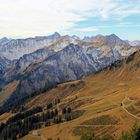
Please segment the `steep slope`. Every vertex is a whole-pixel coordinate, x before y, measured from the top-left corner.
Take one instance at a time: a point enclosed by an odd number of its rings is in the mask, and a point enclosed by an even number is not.
[[[49,36],[39,36],[34,38],[20,39],[10,39],[4,38],[0,39],[0,54],[10,60],[18,59],[21,57],[25,54],[33,53],[35,51],[42,48],[47,47],[48,47],[56,51],[62,50],[62,49],[71,43],[78,44],[81,46],[87,47],[91,46],[98,47],[104,46],[117,47],[121,46],[130,47],[129,43],[120,39],[120,38],[113,34],[108,36],[104,36],[100,35],[93,37],[83,38],[85,39],[81,40],[77,37],[73,36],[71,37],[67,35],[68,36],[60,36],[60,34],[59,33],[55,33]]]
[[[13,64],[9,69],[5,70],[5,74],[4,72],[2,79],[6,82],[4,83],[8,83],[14,81],[16,79],[18,78],[16,77],[20,77],[20,75],[24,73],[24,72],[27,68],[30,64],[30,66],[38,63],[42,61],[46,58],[54,54],[55,54],[55,52],[51,50],[50,50],[47,48],[44,48],[40,49],[32,53],[24,55],[21,57],[20,58],[20,59],[14,62],[12,62]]]
[[[16,89],[19,82],[20,81],[14,81],[10,83],[3,88],[0,92],[0,106],[2,106],[5,102],[11,95]]]
[[[104,46],[104,45],[113,47],[116,46],[124,46],[125,45],[130,46],[129,43],[128,43],[125,41],[124,41],[114,34],[110,34],[112,35],[102,36],[104,35],[99,35],[92,37],[85,37],[83,40],[83,42],[88,43],[88,42],[92,42],[94,46],[95,47],[99,47]]]
[[[0,56],[0,77],[4,74],[7,69],[11,67],[12,64],[11,61],[10,61],[4,57]]]
[[[128,56],[137,50],[138,50],[138,47],[131,47],[127,42],[122,40],[114,34],[108,36],[104,36],[100,35],[93,37],[80,40],[76,37],[65,36],[61,36],[57,33],[48,37],[40,37],[32,38],[21,40],[15,40],[19,43],[13,43],[13,46],[9,46],[8,51],[12,49],[13,54],[17,57],[15,54],[17,53],[15,48],[18,48],[22,54],[20,54],[21,57],[17,60],[12,62],[13,66],[5,71],[1,79],[1,85],[7,84],[16,80],[20,80],[16,90],[7,101],[4,106],[10,106],[21,100],[30,96],[33,94],[37,94],[45,90],[47,90],[57,85],[57,84],[73,80],[76,80],[97,72],[101,70],[117,60],[121,60]],[[27,51],[31,44],[31,48],[33,47],[33,43],[36,47],[33,48],[37,51],[30,49],[28,54],[24,55],[25,51]],[[7,44],[7,39],[3,39],[2,49],[4,44]],[[34,40],[32,45],[31,40]],[[20,45],[21,41],[24,44]],[[22,51],[22,48],[26,50]],[[31,51],[35,52],[29,53]],[[50,43],[45,43],[48,42]],[[16,102],[15,101],[16,98]]]
[[[74,38],[67,35],[63,36],[61,36],[61,37],[57,39],[57,41],[52,44],[53,45],[48,46],[48,48],[55,51],[56,52],[61,50],[68,46],[68,45],[72,43],[76,45],[77,44],[82,40],[75,38]]]
[[[3,75],[7,72],[8,69],[12,67],[13,63],[13,62],[9,60],[4,57],[0,56],[0,88],[2,88],[5,82],[5,79],[3,79]]]
[[[5,44],[9,42],[11,39],[9,39],[5,37],[3,38],[1,38],[0,41],[0,46]]]
[[[68,45],[72,43],[77,44],[75,43],[79,41],[72,38],[69,36],[62,36],[56,39],[55,40],[53,43],[53,44],[46,46],[43,47],[45,48],[39,49],[37,50],[32,53],[26,54],[19,58],[19,59],[16,64],[16,69],[18,69],[27,68],[31,63],[35,63],[36,62],[44,59],[49,57],[49,56],[53,55],[57,52],[63,49],[68,46]]]
[[[82,41],[81,43],[80,41],[80,46],[84,47],[85,48],[96,48],[100,49],[104,51],[107,51],[108,49],[113,50],[114,55],[118,56],[117,55],[119,54],[124,57],[128,56],[137,50],[138,50],[138,48],[134,46],[132,48],[131,45],[129,43],[121,39],[117,36],[114,34],[112,34],[107,36],[99,35],[98,35],[94,37],[89,38],[88,36],[88,38],[84,38]]]
[[[128,42],[133,46],[140,46],[140,41],[138,40],[134,40],[136,41]]]
[[[15,80],[16,77],[19,77],[20,74],[24,73],[25,69],[30,65],[32,65],[33,67],[33,65],[38,63],[42,61],[46,58],[47,58],[52,55],[53,55],[60,50],[64,49],[67,46],[71,43],[77,43],[78,40],[76,40],[72,38],[69,36],[62,36],[52,40],[52,44],[47,46],[44,46],[44,48],[38,49],[32,53],[26,54],[21,57],[17,60],[15,60],[13,61],[13,65],[11,69],[7,69],[9,70],[4,74],[3,79],[8,83],[14,80]],[[44,38],[42,37],[36,37],[39,38]],[[15,52],[14,52],[15,54],[17,53]],[[47,36],[46,38],[48,38]]]
[[[12,101],[16,96],[16,99],[21,99],[33,93],[38,93],[42,91],[42,90],[46,90],[53,87],[59,83],[64,83],[62,82],[69,81],[79,79],[92,73],[96,71],[94,67],[93,63],[83,51],[81,47],[71,44],[66,48],[52,56],[32,67],[31,67],[27,69],[31,69],[30,71],[26,71],[24,75],[20,77],[23,79],[21,80],[16,92],[14,93],[9,102],[13,102]]]
[[[15,65],[16,65],[16,69],[19,70],[20,69],[24,69],[28,67],[31,63],[34,63],[38,61],[39,63],[39,61],[44,59],[56,53],[52,50],[47,49],[49,48],[43,48],[41,49],[40,49],[32,53],[23,55],[23,56],[19,58],[19,59]]]
[[[53,101],[53,97],[54,95],[61,99],[61,103],[56,106],[60,108],[65,106],[70,107],[74,110],[85,110],[84,114],[78,118],[74,120],[60,124],[42,128],[37,130],[39,134],[46,139],[51,137],[54,139],[61,138],[59,139],[75,140],[79,140],[81,135],[84,133],[93,133],[98,136],[105,135],[112,135],[113,139],[117,139],[123,131],[128,131],[136,121],[139,123],[139,119],[136,118],[129,114],[128,112],[132,113],[133,115],[139,117],[139,111],[140,113],[139,107],[140,97],[139,93],[140,87],[139,89],[140,81],[139,76],[140,70],[139,65],[140,67],[140,51],[132,55],[126,59],[122,61],[118,61],[114,63],[107,68],[103,71],[95,75],[90,76],[82,80],[81,82],[84,83],[81,88],[75,89],[81,81],[67,83],[59,85],[59,86],[45,94],[39,95],[30,101],[26,102],[25,106],[28,107],[41,105],[45,108],[45,103],[48,102]],[[39,137],[32,134],[34,133],[30,133],[21,140],[27,140],[32,137],[36,138]],[[131,101],[127,100],[125,104],[126,110],[123,109],[122,102],[127,96]]]
[[[57,105],[54,105],[53,109],[57,108],[61,110],[66,107],[70,107],[74,112],[79,111],[77,119],[59,124],[46,127],[42,124],[42,128],[37,130],[37,131],[43,138],[47,139],[51,137],[54,139],[61,138],[59,139],[75,140],[79,140],[80,136],[84,133],[93,133],[98,136],[105,135],[111,135],[114,139],[118,139],[122,131],[129,130],[135,122],[135,121],[139,121],[140,113],[139,105],[140,99],[139,90],[140,80],[139,76],[140,70],[140,52],[135,52],[135,53],[126,58],[122,60],[118,60],[111,64],[100,72],[96,74],[80,80],[61,84],[43,94],[33,97],[25,102],[23,104],[26,110],[27,109],[37,106],[42,106],[45,112],[48,103],[53,102],[56,98],[61,100]],[[63,62],[69,63],[69,59],[75,63],[75,56],[78,61],[80,65],[84,64],[84,67],[89,69],[91,63],[82,63],[87,62],[87,56],[83,49],[77,45],[72,44],[59,52],[40,63],[34,67],[33,73],[40,77],[41,73],[35,73],[37,72],[41,72],[37,70],[46,64],[49,65],[53,64],[55,66],[60,70],[64,63],[69,71],[69,67]],[[30,74],[21,81],[26,82],[26,84],[24,88],[21,82],[19,85],[22,87],[19,91],[24,90],[23,89],[28,86],[28,81],[35,86],[37,83],[34,84],[34,78],[32,74]],[[31,137],[36,138],[34,131],[22,139],[25,140],[31,139]],[[18,100],[18,95],[15,91],[15,95],[14,99]],[[18,102],[17,108],[21,108],[20,107],[21,102]],[[10,84],[6,89],[8,91],[11,86]],[[14,90],[18,83],[13,85]],[[59,60],[60,66],[55,60]],[[67,60],[63,61],[63,56],[65,60],[67,55]],[[83,73],[88,71],[84,69]],[[19,92],[20,97],[21,96],[21,92]],[[80,61],[85,59],[86,61]],[[52,71],[56,71],[53,68]],[[49,75],[46,74],[45,77]],[[44,76],[41,80],[43,80]],[[47,69],[47,67],[44,68]],[[70,69],[73,70],[73,68]]]
[[[35,64],[36,65],[30,65],[25,72],[20,74],[20,75],[13,76],[13,80],[15,78],[19,80],[20,80],[20,82],[15,93],[13,94],[7,102],[9,107],[9,103],[14,105],[14,99],[21,100],[24,98],[28,97],[29,95],[39,93],[45,90],[47,90],[55,86],[60,83],[62,83],[68,81],[80,79],[93,73],[95,73],[102,69],[106,67],[110,64],[117,60],[120,60],[134,52],[137,48],[132,48],[128,46],[116,46],[120,48],[121,52],[121,53],[113,47],[111,45],[109,46],[104,46],[104,45],[99,48],[100,47],[92,47],[87,45],[86,47],[83,46],[81,47],[77,45],[71,44],[69,45],[63,49],[59,51],[55,54],[40,62]],[[115,37],[112,34],[111,36],[107,36],[108,40]],[[27,55],[30,59],[31,54]],[[58,46],[61,46],[58,41]],[[115,36],[116,40],[119,38]],[[64,43],[62,42],[60,41],[60,43]],[[34,62],[37,60],[36,58]],[[28,66],[30,63],[29,61]],[[54,47],[56,47],[55,44]],[[64,46],[66,45],[61,45]]]
[[[31,53],[35,51],[44,47],[45,46],[51,45],[55,40],[56,39],[60,37],[60,34],[59,33],[55,33],[49,36],[39,37],[23,39],[9,39],[8,41],[4,39],[4,41],[0,41],[0,55],[1,55],[11,60],[18,59],[25,54]]]

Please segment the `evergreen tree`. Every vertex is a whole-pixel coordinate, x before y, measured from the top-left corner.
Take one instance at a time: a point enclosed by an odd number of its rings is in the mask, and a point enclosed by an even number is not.
[[[71,113],[71,108],[67,108],[67,113],[71,114],[69,113]]]
[[[62,114],[66,114],[67,111],[66,108],[63,108],[62,110]]]

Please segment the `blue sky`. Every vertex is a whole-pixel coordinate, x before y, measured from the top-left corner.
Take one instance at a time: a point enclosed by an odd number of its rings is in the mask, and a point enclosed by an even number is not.
[[[95,17],[84,20],[86,21],[77,22],[75,26],[71,29],[67,31],[71,34],[76,34],[82,37],[85,36],[85,31],[86,33],[86,35],[89,36],[100,34],[101,34],[105,35],[114,33],[120,37],[124,39],[127,39],[132,40],[139,39],[140,41],[140,15],[133,15],[120,19],[116,19],[110,18],[104,19]],[[80,30],[79,28],[80,26]]]
[[[81,37],[86,36],[93,36],[99,34],[103,34],[105,35],[113,33],[124,39],[135,40],[140,40],[140,0],[101,0],[103,1],[95,0],[0,0],[0,37],[6,36],[10,38],[20,38],[34,36],[43,35],[47,35],[57,31],[63,34],[68,34],[72,35],[74,34]]]

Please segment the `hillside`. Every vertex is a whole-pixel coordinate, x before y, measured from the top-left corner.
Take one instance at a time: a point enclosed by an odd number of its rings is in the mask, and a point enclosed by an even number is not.
[[[140,68],[139,70],[140,62],[140,52],[135,53],[127,59],[122,62],[114,64],[109,67],[105,70],[95,75],[90,76],[86,78],[81,81],[73,82],[62,84],[57,87],[49,92],[50,93],[40,95],[27,102],[25,105],[27,108],[40,105],[45,106],[45,103],[53,100],[56,96],[61,98],[61,102],[58,105],[59,107],[64,106],[70,107],[74,110],[79,110],[83,111],[84,109],[84,114],[78,118],[74,120],[67,122],[61,124],[55,125],[36,130],[44,138],[59,138],[62,140],[66,139],[69,140],[79,140],[80,135],[85,132],[92,133],[94,132],[97,135],[104,135],[108,134],[113,136],[116,140],[119,137],[122,131],[128,131],[132,126],[135,122],[139,122],[140,118],[140,112],[139,107],[140,97],[139,93],[140,87],[139,88],[140,82],[139,76]],[[35,139],[41,140],[40,136],[35,136],[35,134],[31,132],[21,140],[30,140]],[[80,88],[76,88],[80,86]]]
[[[51,137],[56,139],[57,138],[71,140],[78,140],[83,133],[94,133],[96,136],[111,135],[112,139],[117,139],[123,131],[129,130],[134,123],[139,119],[140,115],[138,90],[139,92],[139,77],[140,55],[139,48],[140,47],[133,47],[113,34],[108,36],[97,36],[77,41],[78,45],[69,43],[75,40],[71,37],[67,36],[63,37],[63,36],[53,40],[55,43],[50,46],[44,47],[33,52],[22,56],[19,60],[9,61],[10,67],[5,67],[3,76],[2,74],[0,85],[4,85],[0,92],[1,97],[0,102],[0,114],[1,112],[0,121],[2,124],[0,127],[1,139],[5,136],[9,137],[13,137],[14,140],[18,138],[19,139],[24,136],[23,140],[29,139],[47,139]]]
[[[11,107],[21,101],[24,100],[33,94],[38,94],[51,88],[58,84],[74,80],[77,80],[97,72],[102,69],[106,67],[117,60],[121,60],[130,55],[137,50],[139,50],[139,46],[132,46],[127,42],[121,39],[114,34],[109,35],[105,36],[101,35],[90,37],[82,39],[75,37],[67,35],[61,36],[57,33],[52,34],[54,35],[31,38],[23,39],[2,39],[0,46],[0,52],[2,56],[0,60],[0,86],[1,90],[10,83],[16,80],[20,81],[15,91],[8,96],[4,102],[5,102],[4,106],[4,110]],[[16,97],[16,102],[14,101]]]
[[[140,0],[132,1],[134,0],[77,0],[73,1],[63,0],[0,0],[0,140],[140,140],[140,46]]]

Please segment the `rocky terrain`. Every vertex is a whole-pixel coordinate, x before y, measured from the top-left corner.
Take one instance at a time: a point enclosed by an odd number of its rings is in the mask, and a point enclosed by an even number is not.
[[[136,41],[129,42],[130,45],[135,46],[140,46],[140,41],[138,40],[134,40]]]
[[[14,99],[16,98],[19,101],[33,94],[37,94],[43,91],[45,91],[61,83],[69,81],[77,80],[85,77],[91,74],[93,74],[103,69],[117,60],[121,60],[127,57],[136,51],[139,50],[139,46],[137,45],[132,46],[130,43],[121,39],[113,34],[105,36],[100,35],[92,37],[85,37],[83,40],[75,36],[62,36],[58,33],[53,33],[55,34],[45,37],[39,37],[24,39],[18,39],[16,40],[4,38],[0,40],[0,52],[1,56],[0,61],[0,68],[1,72],[0,87],[5,87],[3,86],[15,80],[20,81],[16,89],[13,93],[5,103],[5,107],[11,105],[15,103]]]
[[[45,46],[47,46],[53,43],[54,40],[61,36],[60,35],[59,33],[55,33],[49,36],[44,36],[32,38],[22,39],[10,39],[4,38],[0,40],[0,55],[1,55],[11,60],[18,59],[24,55],[25,54],[31,53],[35,51],[44,47]]]
[[[103,136],[108,136],[107,139],[112,140],[124,140],[124,137],[120,138],[123,132],[130,132],[130,131],[135,123],[139,124],[140,114],[140,104],[139,87],[140,81],[139,77],[140,69],[140,50],[131,55],[121,60],[116,61],[108,66],[104,69],[94,75],[91,75],[80,80],[72,81],[59,84],[54,88],[32,97],[24,102],[23,104],[20,102],[10,111],[0,116],[0,122],[9,122],[9,125],[5,126],[0,136],[10,136],[5,134],[5,131],[10,133],[15,136],[14,132],[21,135],[19,139],[18,134],[15,139],[26,140],[34,140],[51,139],[55,140],[56,139],[79,140],[83,134],[90,134],[101,138]],[[58,116],[54,116],[50,119],[44,120],[45,116],[47,116],[48,112],[52,113],[56,109],[59,111]],[[71,114],[65,114],[61,113],[64,108],[71,108]],[[55,123],[56,118],[61,116],[63,119],[59,122]],[[69,120],[65,120],[66,115],[70,115],[72,118]],[[22,132],[20,129],[14,130],[22,126]],[[10,85],[6,90],[11,89]],[[49,107],[50,103],[54,106]],[[37,108],[41,108],[41,110],[37,110]],[[59,99],[59,102],[56,101]],[[47,124],[49,121],[49,125]],[[25,134],[23,130],[25,130]]]
[[[95,75],[91,75],[81,80],[65,83],[59,85],[55,88],[41,95],[36,96],[31,100],[27,102],[25,106],[28,108],[38,105],[45,106],[45,103],[51,101],[56,97],[61,99],[61,103],[57,106],[61,107],[66,106],[76,110],[85,111],[80,117],[74,120],[63,123],[59,125],[54,125],[47,127],[41,128],[36,131],[45,138],[60,139],[75,140],[79,140],[81,135],[85,133],[89,134],[93,134],[96,136],[111,135],[112,137],[108,140],[118,140],[122,132],[129,131],[135,123],[140,124],[140,102],[139,87],[140,81],[139,77],[140,67],[140,53],[139,51],[122,60],[117,61],[106,68],[99,73]],[[33,133],[30,133],[21,140],[32,139],[38,138]]]
[[[14,63],[11,61],[2,56],[0,56],[0,88],[2,88],[4,83],[3,75],[9,70],[7,69],[10,69]]]

